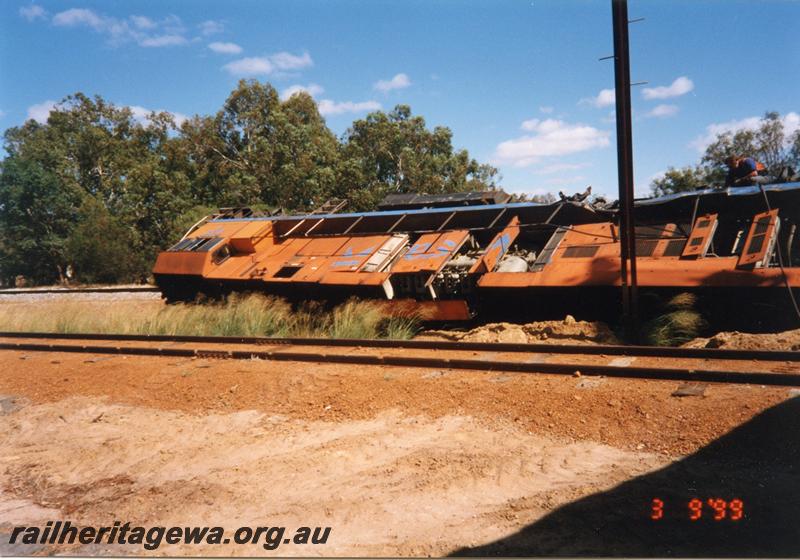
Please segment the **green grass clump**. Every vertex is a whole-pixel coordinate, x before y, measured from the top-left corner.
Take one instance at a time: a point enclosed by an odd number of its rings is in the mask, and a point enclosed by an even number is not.
[[[680,293],[673,297],[663,305],[662,313],[644,324],[645,341],[649,344],[659,346],[677,346],[698,337],[708,325],[701,315],[695,308],[698,299],[694,294],[686,293]]]
[[[368,338],[411,338],[419,329],[419,321],[415,318],[392,317],[382,303],[352,299],[330,310],[317,303],[307,303],[295,309],[285,300],[259,294],[231,295],[226,301],[197,304],[166,305],[159,301],[143,301],[123,300],[110,302],[57,300],[31,303],[0,303],[0,330],[16,331],[68,333],[107,333],[161,335],[304,337]]]

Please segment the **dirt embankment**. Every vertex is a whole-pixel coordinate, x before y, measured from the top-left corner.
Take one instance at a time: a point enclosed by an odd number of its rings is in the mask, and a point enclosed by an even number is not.
[[[563,321],[545,321],[517,324],[504,322],[487,324],[468,330],[431,330],[420,333],[417,338],[422,339],[473,342],[578,344],[620,344],[621,342],[604,322],[577,321],[568,314]],[[686,343],[682,346],[693,348],[711,348],[800,351],[800,329],[776,333],[763,333],[721,332],[709,337],[697,338]]]
[[[568,315],[563,321],[541,321],[524,324],[502,323],[494,323],[483,325],[467,331],[443,330],[424,331],[416,338],[425,339],[434,339],[471,342],[534,343],[543,343],[562,344],[566,343],[589,344],[619,344],[619,341],[606,323],[599,322],[579,321]]]
[[[777,350],[800,351],[800,329],[796,329],[779,333],[760,334],[736,332],[721,332],[709,338],[697,338],[683,345],[686,347],[699,348],[750,349],[755,350]]]

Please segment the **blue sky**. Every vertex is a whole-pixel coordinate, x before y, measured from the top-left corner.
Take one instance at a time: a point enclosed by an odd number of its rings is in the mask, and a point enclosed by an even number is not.
[[[613,101],[613,84],[613,61],[597,61],[612,52],[610,1],[324,1],[193,1],[147,0],[112,2],[79,0],[22,2],[4,0],[0,5],[0,130],[23,123],[26,118],[46,118],[50,103],[76,91],[95,94],[144,114],[145,110],[168,110],[179,116],[216,113],[240,77],[269,81],[287,95],[302,86],[316,97],[330,127],[338,134],[370,110],[407,103],[430,124],[451,127],[455,146],[467,148],[479,160],[496,164],[503,174],[502,186],[509,192],[574,192],[592,184],[596,193],[617,193]],[[632,80],[649,82],[633,89],[635,174],[638,194],[648,193],[650,179],[668,168],[696,162],[709,135],[738,126],[752,126],[766,110],[780,111],[789,129],[800,128],[800,43],[797,39],[800,1],[629,1],[629,16],[647,18],[630,26]]]

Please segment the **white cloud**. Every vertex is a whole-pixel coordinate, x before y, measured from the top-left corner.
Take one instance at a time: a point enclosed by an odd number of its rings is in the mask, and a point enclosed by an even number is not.
[[[159,47],[183,45],[183,44],[187,43],[187,39],[180,35],[160,35],[162,36],[149,37],[140,41],[139,44],[144,47]]]
[[[586,180],[586,177],[582,175],[566,177],[557,177],[546,180],[546,184],[553,186],[567,186],[582,182]]]
[[[660,180],[664,178],[666,173],[666,170],[662,170],[655,173],[649,176],[643,183],[649,186],[651,184],[657,180]],[[640,183],[642,182],[637,182]]]
[[[694,90],[694,83],[688,77],[682,76],[676,79],[668,86],[661,86],[653,88],[644,88],[642,91],[643,98],[648,100],[657,99],[664,99],[681,96]]]
[[[112,44],[119,44],[132,41],[143,47],[163,47],[187,44],[186,29],[179,17],[171,15],[157,21],[141,15],[132,15],[126,19],[122,19],[101,15],[89,9],[79,8],[73,8],[57,13],[52,19],[52,23],[57,26],[64,27],[88,27],[101,34],[106,35]]]
[[[324,116],[344,114],[345,113],[357,113],[377,110],[381,109],[381,104],[376,101],[353,102],[349,101],[341,102],[337,102],[327,99],[321,99],[318,104],[320,114]]]
[[[73,26],[84,25],[99,29],[104,26],[104,20],[94,12],[88,9],[80,9],[75,8],[60,12],[53,17],[52,24],[59,26]]]
[[[550,106],[539,106],[539,111],[544,114],[549,114],[553,113],[554,109],[554,107]]]
[[[32,105],[27,109],[27,118],[32,119],[40,123],[46,123],[50,112],[55,108],[56,102],[51,100],[47,100],[41,103]]]
[[[380,80],[373,85],[373,89],[386,93],[393,90],[406,88],[410,86],[411,82],[408,76],[404,73],[397,74],[389,80]]]
[[[547,195],[548,193],[552,194],[550,190],[545,188],[540,187],[524,186],[515,186],[508,184],[503,184],[503,190],[509,193],[524,194],[531,196],[532,195]]]
[[[718,135],[728,132],[735,132],[741,130],[756,130],[763,122],[763,118],[754,116],[738,120],[733,120],[720,123],[713,123],[707,126],[704,134],[694,139],[688,146],[695,148],[699,152],[704,152],[709,145],[716,140]],[[794,112],[790,112],[782,117],[782,122],[784,127],[784,131],[787,137],[800,129],[800,114]]]
[[[581,169],[589,166],[589,163],[579,163],[575,164],[569,163],[555,163],[538,168],[532,172],[537,175],[544,175],[557,173],[565,171],[571,171]]]
[[[223,69],[227,70],[230,74],[238,76],[248,76],[264,74],[269,74],[274,71],[274,67],[268,57],[248,57],[231,62],[223,66]]]
[[[270,56],[270,59],[273,65],[280,70],[290,70],[306,68],[313,65],[313,62],[308,52],[304,52],[302,55],[296,55],[286,52],[280,52]]]
[[[280,96],[281,100],[287,100],[293,95],[300,92],[305,92],[314,97],[321,95],[325,89],[317,84],[311,83],[306,86],[297,84],[290,86],[282,91]]]
[[[249,57],[236,60],[224,65],[223,68],[231,74],[237,76],[269,75],[276,71],[280,71],[298,69],[313,65],[313,61],[307,52],[302,55],[296,55],[286,52],[280,52],[272,55],[261,57]]]
[[[157,113],[166,112],[172,115],[177,125],[180,126],[184,121],[188,120],[188,116],[179,112],[167,111],[163,109],[152,110],[138,105],[127,106],[135,120],[144,125],[148,124],[151,113]],[[54,110],[57,104],[55,101],[47,100],[41,103],[32,105],[27,109],[27,118],[32,119],[42,124],[46,123],[50,112]],[[5,114],[0,110],[0,116]]]
[[[156,27],[156,23],[148,17],[143,16],[131,15],[130,18],[134,25],[136,27],[140,29],[152,29]]]
[[[550,119],[545,120],[534,119],[522,122],[522,129],[534,133],[500,143],[497,147],[493,158],[497,163],[523,167],[539,162],[542,158],[560,156],[592,149],[605,147],[609,145],[609,132],[599,130],[590,126],[579,124],[571,124],[560,120]]]
[[[212,20],[207,20],[198,25],[202,34],[206,36],[214,34],[221,33],[224,29],[224,25],[220,22]]]
[[[679,107],[675,105],[665,104],[660,104],[644,115],[647,117],[665,118],[675,116],[679,111]]]
[[[150,121],[149,117],[153,112],[157,113],[166,112],[170,113],[173,117],[177,126],[181,126],[188,118],[186,115],[176,112],[166,111],[162,109],[158,109],[154,111],[144,107],[133,105],[135,106],[128,106],[135,120],[143,125],[147,125]]]
[[[26,6],[20,7],[19,12],[20,16],[24,18],[28,21],[33,21],[40,18],[44,19],[46,16],[46,10],[40,6],[35,4],[31,4],[30,6]]]
[[[181,126],[184,122],[188,120],[189,118],[188,116],[182,113],[176,112],[171,112],[172,115],[175,121],[177,126]]]
[[[213,42],[208,45],[208,48],[217,53],[226,54],[237,54],[241,53],[243,49],[238,45],[234,43],[230,42]]]
[[[604,89],[599,92],[597,96],[588,98],[584,98],[580,100],[579,104],[588,104],[598,108],[609,106],[615,104],[615,89]]]

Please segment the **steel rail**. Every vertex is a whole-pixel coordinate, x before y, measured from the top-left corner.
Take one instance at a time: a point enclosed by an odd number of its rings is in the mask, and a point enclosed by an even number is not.
[[[800,387],[800,373],[736,372],[680,368],[661,368],[634,366],[617,366],[590,364],[561,364],[526,361],[493,361],[411,356],[393,356],[261,351],[175,348],[125,347],[0,342],[0,349],[31,351],[173,357],[191,357],[248,360],[255,359],[320,363],[451,369],[513,372],[533,374],[549,374],[572,375],[579,371],[584,375],[600,375],[609,377],[704,382],[749,384]]]
[[[48,294],[94,293],[121,293],[130,292],[134,293],[143,292],[147,293],[152,292],[160,292],[160,288],[153,286],[141,286],[139,287],[130,287],[126,288],[122,287],[100,288],[69,288],[61,289],[57,288],[35,289],[0,289],[0,295],[25,295]]]
[[[275,345],[346,347],[383,348],[395,348],[458,351],[488,351],[493,352],[604,355],[671,358],[776,361],[800,362],[800,351],[782,350],[754,350],[644,346],[517,343],[506,343],[379,339],[306,338],[292,337],[273,338],[267,337],[163,335],[75,333],[15,332],[0,332],[0,338],[58,339],[71,340],[157,342]]]

